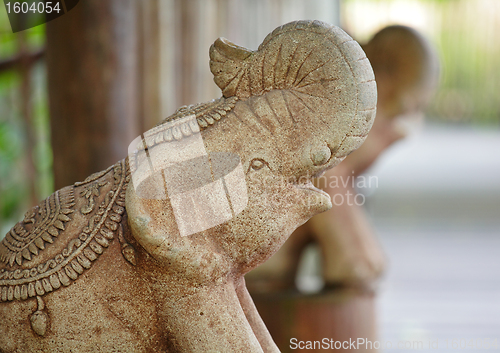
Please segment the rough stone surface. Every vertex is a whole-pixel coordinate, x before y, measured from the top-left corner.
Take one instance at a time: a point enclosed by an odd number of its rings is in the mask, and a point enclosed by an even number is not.
[[[389,146],[407,135],[408,129],[423,119],[423,112],[434,92],[438,76],[438,64],[437,57],[429,42],[413,29],[403,26],[392,26],[381,29],[363,48],[372,65],[377,83],[378,96],[376,120],[365,143],[357,150],[350,155],[337,167],[326,172],[318,186],[327,192],[336,201],[331,209],[314,217],[304,225],[297,229],[279,251],[270,260],[246,276],[250,292],[271,292],[295,288],[295,278],[301,253],[308,244],[315,243],[319,245],[322,258],[322,274],[326,287],[336,288],[350,286],[370,287],[381,275],[385,266],[385,258],[363,209],[353,197],[357,193],[353,186],[354,179],[368,169]]]
[[[145,155],[161,157],[161,145],[200,132],[207,154],[230,153],[238,156],[243,170],[246,198],[245,207],[224,223],[183,237],[175,214],[173,197],[155,198],[154,183],[135,185],[131,170],[137,158],[123,160],[106,170],[58,191],[29,211],[0,244],[0,352],[274,352],[278,350],[255,308],[245,286],[243,275],[263,262],[277,251],[294,229],[314,215],[331,207],[330,196],[312,186],[311,177],[336,165],[361,144],[371,127],[375,113],[376,89],[371,67],[360,46],[339,28],[316,21],[298,21],[279,27],[267,37],[256,52],[241,48],[221,38],[210,48],[210,68],[224,96],[215,101],[182,108],[156,128],[163,132],[152,140],[144,136]],[[177,122],[194,115],[198,126]]]

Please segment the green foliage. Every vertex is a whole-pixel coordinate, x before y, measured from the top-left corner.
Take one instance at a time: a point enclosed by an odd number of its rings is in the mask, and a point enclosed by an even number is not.
[[[30,198],[29,191],[29,180],[26,174],[26,162],[28,158],[34,159],[37,177],[36,198],[43,199],[51,193],[53,188],[52,167],[52,152],[50,147],[48,105],[46,91],[46,77],[44,63],[40,62],[32,67],[30,74],[31,88],[32,127],[35,137],[35,145],[33,151],[27,151],[27,128],[22,116],[21,82],[22,78],[18,70],[12,70],[0,73],[0,240],[12,225],[21,219],[24,212],[32,205],[28,204]],[[15,57],[19,50],[19,33],[12,34],[4,6],[0,4],[0,61]],[[42,25],[22,32],[27,50],[33,52],[43,47],[45,42],[45,26]]]
[[[442,67],[441,83],[435,99],[429,113],[437,120],[464,123],[470,123],[477,125],[500,126],[500,71],[497,66],[500,61],[500,27],[496,22],[489,23],[484,19],[474,26],[469,21],[461,22],[455,18],[466,17],[466,9],[457,6],[458,2],[441,7],[442,30],[435,34],[435,40],[438,46]],[[497,11],[498,20],[500,20],[500,11]],[[450,16],[449,12],[453,13],[457,16]],[[480,21],[480,16],[475,19]]]

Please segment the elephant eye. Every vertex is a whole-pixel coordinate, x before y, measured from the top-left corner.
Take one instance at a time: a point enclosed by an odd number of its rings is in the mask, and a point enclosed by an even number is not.
[[[265,166],[267,166],[267,161],[266,163],[263,159],[257,158],[256,158],[252,160],[250,164],[250,168],[251,168],[254,170],[259,170],[263,168]]]

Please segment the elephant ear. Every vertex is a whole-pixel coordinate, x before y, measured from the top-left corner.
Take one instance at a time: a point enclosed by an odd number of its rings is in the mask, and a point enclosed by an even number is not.
[[[370,63],[360,45],[341,29],[320,21],[295,21],[279,27],[266,37],[253,56],[250,68],[250,87],[253,95],[258,95],[275,89],[289,92],[288,96],[295,102],[294,106],[308,105],[296,118],[305,122],[302,127],[314,126],[314,121],[319,121],[325,130],[335,131],[335,157],[341,158],[361,145],[370,129],[375,116],[377,96],[375,79]]]
[[[218,38],[210,49],[210,66],[215,82],[221,89],[224,97],[248,98],[252,96],[259,96],[273,90],[292,90],[322,99],[326,99],[342,106],[341,100],[357,96],[357,111],[366,113],[365,119],[370,122],[365,130],[369,130],[374,113],[376,99],[374,75],[369,62],[360,46],[349,36],[339,28],[320,21],[295,21],[279,27],[267,36],[256,52],[236,45],[225,38]],[[354,86],[351,95],[346,93],[346,86]],[[321,105],[325,103],[317,101]]]
[[[271,105],[267,111],[282,111],[277,117],[280,122],[276,126],[286,125],[281,118],[288,117],[300,126],[304,133],[311,133],[316,127],[315,122],[321,123],[325,131],[335,131],[335,156],[341,158],[360,145],[364,140],[373,123],[377,103],[376,86],[373,71],[367,58],[359,44],[339,28],[320,21],[295,21],[279,27],[267,36],[255,52],[238,46],[224,39],[218,39],[210,49],[210,66],[216,83],[221,89],[225,98],[234,96],[240,100],[248,99],[250,103],[263,101],[258,99],[275,90],[283,95],[254,106],[262,114],[267,104]],[[292,130],[286,129],[285,133],[295,134]]]
[[[221,37],[216,40],[209,50],[210,60],[210,69],[214,76],[214,80],[217,85],[222,91],[224,97],[243,96],[247,96],[249,80],[247,67],[253,53],[252,51],[235,44],[225,38]]]

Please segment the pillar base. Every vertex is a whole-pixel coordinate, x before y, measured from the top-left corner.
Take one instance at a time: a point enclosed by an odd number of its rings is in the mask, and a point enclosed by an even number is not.
[[[287,291],[263,294],[252,293],[253,299],[261,316],[275,341],[282,352],[325,352],[332,351],[339,352],[353,350],[352,346],[344,345],[347,349],[339,348],[339,342],[335,348],[335,341],[358,342],[358,338],[373,342],[376,342],[375,294],[372,290],[354,288],[336,288],[309,295],[302,294],[295,291]],[[368,344],[359,344],[359,351],[366,352],[374,352],[378,351]],[[314,341],[320,341],[316,345],[316,349],[300,349],[298,344],[301,340],[300,347],[306,347],[308,341],[313,341],[309,346],[314,348]]]

